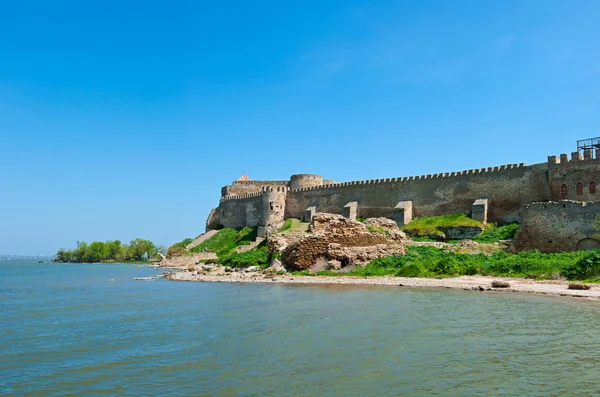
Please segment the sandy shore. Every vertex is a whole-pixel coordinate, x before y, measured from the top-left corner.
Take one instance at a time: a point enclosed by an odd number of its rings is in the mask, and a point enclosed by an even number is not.
[[[541,281],[527,279],[499,277],[471,276],[464,276],[453,278],[415,278],[393,277],[371,277],[367,278],[361,277],[341,276],[335,277],[321,276],[265,275],[259,272],[234,272],[214,274],[192,271],[169,271],[165,273],[167,279],[175,281],[212,282],[257,283],[308,284],[325,284],[336,285],[340,284],[355,285],[394,286],[413,288],[439,288],[484,291],[511,292],[530,293],[591,299],[600,300],[600,286],[593,284],[590,290],[572,290],[568,289],[569,282],[560,280],[545,280]],[[509,288],[491,288],[492,282],[501,280],[510,283]]]

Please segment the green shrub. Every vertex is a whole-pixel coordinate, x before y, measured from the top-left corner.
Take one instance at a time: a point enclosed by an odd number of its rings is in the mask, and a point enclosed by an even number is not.
[[[391,275],[409,277],[451,276],[464,275],[477,275],[552,278],[564,273],[568,278],[574,278],[572,273],[566,274],[564,270],[569,268],[569,264],[582,263],[588,264],[589,271],[583,270],[579,272],[583,278],[588,278],[600,276],[600,250],[595,256],[585,251],[545,254],[535,250],[516,254],[501,252],[489,256],[484,254],[463,254],[451,252],[446,252],[438,248],[430,247],[408,246],[406,256],[393,256],[375,259],[363,267],[359,267],[349,274],[359,276],[376,276]],[[583,257],[587,258],[588,262],[580,262]]]
[[[167,256],[171,257],[172,256],[179,255],[183,253],[188,245],[193,242],[193,238],[185,238],[185,239],[170,246],[167,251]]]
[[[505,225],[499,227],[493,226],[483,231],[483,233],[473,238],[474,241],[481,243],[493,243],[502,240],[512,240],[519,226],[518,222]]]
[[[242,267],[257,266],[264,268],[268,266],[267,250],[266,245],[257,249],[240,253],[232,253],[225,256],[219,260],[220,264],[236,268]]]
[[[595,250],[593,251],[589,251],[576,262],[565,267],[562,273],[567,279],[574,280],[582,280],[600,277],[600,250]]]

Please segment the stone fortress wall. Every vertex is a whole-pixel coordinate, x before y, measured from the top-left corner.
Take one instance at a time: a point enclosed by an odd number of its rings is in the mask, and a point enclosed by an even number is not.
[[[558,156],[549,156],[547,162],[533,165],[515,164],[456,172],[417,176],[346,182],[342,183],[324,180],[322,176],[314,174],[294,174],[289,181],[262,181],[238,180],[223,188],[220,206],[212,211],[207,222],[207,230],[220,226],[226,227],[265,226],[280,224],[286,218],[308,218],[317,212],[341,214],[351,218],[385,217],[394,219],[401,226],[415,217],[443,215],[449,213],[466,213],[479,220],[502,223],[519,221],[523,216],[523,211],[532,211],[537,206],[523,207],[527,204],[564,200],[587,201],[600,201],[600,192],[596,192],[596,185],[600,180],[600,148],[593,153],[589,150],[572,153],[570,158],[565,154]],[[578,218],[581,211],[567,205],[566,213]],[[589,206],[587,210],[593,210],[597,206]]]
[[[308,207],[315,206],[317,212],[344,214],[344,206],[350,202],[357,202],[357,216],[365,218],[370,217],[394,217],[395,208],[399,202],[412,201],[413,217],[441,215],[448,213],[470,213],[472,204],[479,198],[487,198],[490,203],[490,212],[488,216],[491,221],[518,221],[518,211],[523,202],[537,201],[547,197],[545,164],[527,167],[523,163],[506,166],[439,174],[410,177],[347,182],[297,189],[290,189],[286,205],[286,217],[301,218]]]
[[[521,214],[520,226],[517,231],[513,245],[514,251],[521,251],[537,249],[543,252],[558,252],[600,248],[600,240],[598,240],[598,233],[593,226],[596,215],[600,213],[600,202],[581,202],[569,200],[558,202],[537,202],[524,205]]]

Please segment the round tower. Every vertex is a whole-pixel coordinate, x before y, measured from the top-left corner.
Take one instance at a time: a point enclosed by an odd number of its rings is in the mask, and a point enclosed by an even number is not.
[[[323,185],[323,177],[319,175],[315,174],[297,174],[291,176],[290,183],[290,188],[293,189],[306,188]]]

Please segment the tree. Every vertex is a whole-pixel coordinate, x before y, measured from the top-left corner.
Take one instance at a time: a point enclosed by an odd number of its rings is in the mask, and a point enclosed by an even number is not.
[[[86,242],[78,242],[77,247],[73,252],[73,260],[78,262],[82,262],[87,260],[86,256],[87,244]]]
[[[87,246],[86,253],[86,260],[92,262],[97,262],[108,259],[108,252],[109,254],[108,248],[104,242],[94,241]]]
[[[56,261],[59,262],[68,262],[72,260],[73,259],[73,255],[72,251],[67,250],[63,249],[59,249],[56,255]]]
[[[127,246],[123,244],[120,240],[115,240],[111,241],[107,241],[106,244],[108,251],[108,259],[119,261],[125,259],[127,252]]]
[[[130,241],[127,253],[127,258],[133,260],[139,260],[151,258],[155,256],[157,252],[157,248],[151,241],[139,238]]]

